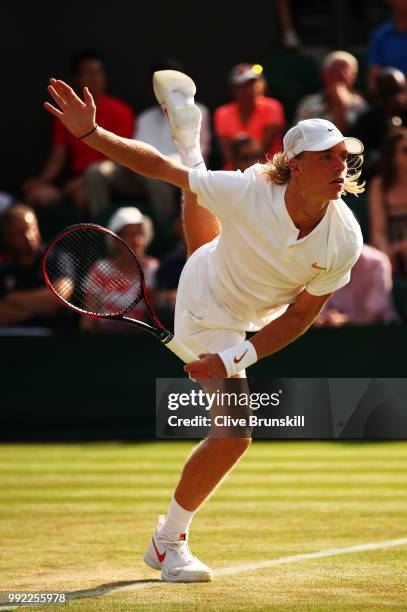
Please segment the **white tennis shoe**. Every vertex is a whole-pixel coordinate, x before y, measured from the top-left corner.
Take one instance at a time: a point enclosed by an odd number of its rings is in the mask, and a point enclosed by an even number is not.
[[[192,79],[183,73],[172,70],[164,70],[153,73],[153,87],[156,98],[168,120],[172,132],[172,136],[177,145],[184,163],[188,159],[190,166],[199,166],[203,161],[200,149],[200,133],[202,118],[201,111],[194,101],[196,87]]]
[[[180,534],[178,541],[168,540],[166,537],[159,535],[159,531],[166,517],[160,514],[158,521],[157,528],[149,544],[146,552],[144,556],[144,562],[154,569],[162,570],[162,577],[163,581],[172,582],[207,582],[213,580],[213,573],[211,569],[192,555],[188,545],[188,534]]]

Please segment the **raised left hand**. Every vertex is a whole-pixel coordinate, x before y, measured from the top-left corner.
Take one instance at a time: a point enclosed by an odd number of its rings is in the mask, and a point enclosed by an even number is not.
[[[60,119],[64,126],[76,137],[80,137],[91,131],[96,124],[96,107],[92,96],[87,86],[83,90],[84,100],[80,99],[71,87],[61,80],[57,80],[52,78],[47,89],[59,108],[55,107],[48,102],[44,102],[44,107],[55,116]]]

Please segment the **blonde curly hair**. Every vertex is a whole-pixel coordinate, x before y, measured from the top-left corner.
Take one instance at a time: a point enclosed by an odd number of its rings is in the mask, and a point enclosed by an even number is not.
[[[291,174],[288,157],[284,152],[279,152],[274,155],[272,160],[267,162],[264,166],[264,172],[269,181],[279,185],[284,185],[290,180]],[[351,155],[347,162],[347,172],[345,178],[343,189],[343,193],[350,193],[356,195],[363,193],[365,190],[365,182],[359,184],[358,180],[361,174],[361,169],[363,162],[363,155]],[[300,159],[302,154],[300,154],[295,158]]]

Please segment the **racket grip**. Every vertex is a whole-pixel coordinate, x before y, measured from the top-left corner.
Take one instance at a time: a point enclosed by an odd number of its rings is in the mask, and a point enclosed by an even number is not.
[[[198,359],[198,356],[183,343],[174,337],[164,345],[175,354],[185,363],[189,363]]]

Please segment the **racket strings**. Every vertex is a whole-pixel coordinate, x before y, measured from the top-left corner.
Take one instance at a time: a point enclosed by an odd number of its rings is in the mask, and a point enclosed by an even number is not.
[[[62,235],[56,242],[46,258],[45,269],[50,284],[58,295],[74,307],[91,314],[106,316],[113,316],[126,312],[135,306],[142,296],[142,274],[135,256],[121,240],[97,228],[81,227]]]

